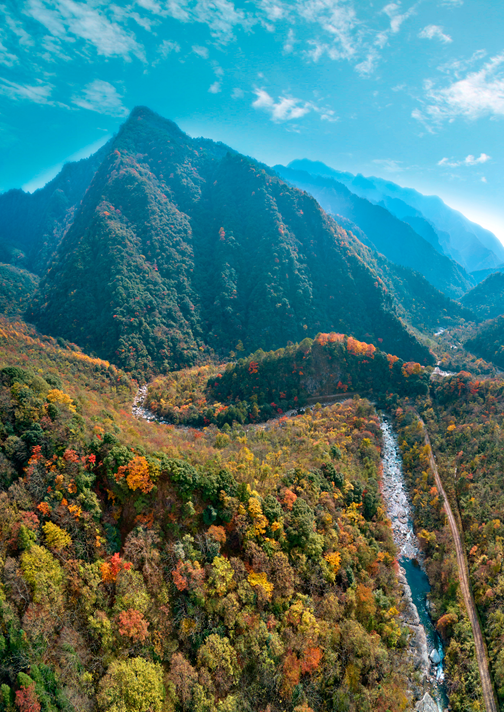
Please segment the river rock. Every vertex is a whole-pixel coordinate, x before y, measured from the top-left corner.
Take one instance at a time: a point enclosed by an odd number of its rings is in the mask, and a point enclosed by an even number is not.
[[[433,664],[438,665],[441,661],[441,657],[438,651],[439,650],[433,649],[430,654],[429,657]]]
[[[414,709],[415,712],[438,712],[438,706],[427,691],[424,696],[416,705]]]

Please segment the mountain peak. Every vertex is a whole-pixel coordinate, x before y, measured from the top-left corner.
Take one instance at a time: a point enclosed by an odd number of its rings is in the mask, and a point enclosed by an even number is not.
[[[148,107],[140,105],[133,108],[128,118],[121,128],[121,131],[132,125],[137,125],[137,122],[143,121],[154,127],[161,129],[181,138],[189,138],[187,134],[181,130],[177,124],[169,119],[164,118]]]

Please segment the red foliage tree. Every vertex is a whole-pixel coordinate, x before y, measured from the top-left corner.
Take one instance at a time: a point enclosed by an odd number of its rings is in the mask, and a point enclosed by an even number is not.
[[[41,708],[35,689],[35,684],[33,683],[27,687],[23,687],[15,693],[16,695],[15,704],[21,712],[40,712]]]

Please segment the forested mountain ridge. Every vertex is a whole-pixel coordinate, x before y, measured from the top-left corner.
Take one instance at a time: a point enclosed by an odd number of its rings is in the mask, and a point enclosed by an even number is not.
[[[487,268],[496,267],[504,261],[504,247],[493,233],[468,219],[458,211],[451,208],[436,196],[426,196],[413,189],[402,187],[390,181],[374,177],[366,177],[336,170],[320,162],[303,159],[293,161],[287,166],[292,169],[306,171],[312,174],[331,177],[342,183],[354,193],[386,208],[400,219],[408,222],[411,217],[422,218],[433,226],[441,244],[443,252],[449,255],[470,272]],[[415,229],[422,229],[416,222]]]
[[[79,161],[65,164],[59,174],[42,188],[31,194],[18,189],[10,190],[0,195],[0,262],[9,263],[40,275],[45,272],[57,247],[65,232],[72,223],[76,210],[85,193],[94,174],[107,152],[106,145],[90,157]]]
[[[45,332],[65,337],[138,374],[177,367],[195,362],[208,347],[228,353],[241,342],[246,350],[276,348],[319,332],[345,332],[374,343],[408,360],[431,362],[432,356],[406,329],[394,313],[392,300],[376,272],[368,264],[374,257],[360,242],[337,225],[309,195],[287,185],[273,171],[210,140],[190,138],[175,125],[142,107],[135,109],[110,146],[87,191],[73,223],[60,244],[50,270],[44,275],[28,316]]]
[[[473,311],[479,318],[484,319],[494,318],[504,313],[504,275],[500,272],[495,272],[489,276],[461,298],[462,304]]]
[[[416,232],[411,225],[397,218],[383,206],[377,205],[353,193],[344,185],[333,178],[319,176],[281,166],[274,166],[277,173],[291,184],[312,194],[324,209],[330,213],[338,220],[339,215],[354,222],[363,232],[367,239],[366,244],[384,255],[393,262],[420,272],[431,284],[451,297],[457,298],[470,289],[474,282],[470,276],[461,266],[448,257],[442,254],[426,239]]]

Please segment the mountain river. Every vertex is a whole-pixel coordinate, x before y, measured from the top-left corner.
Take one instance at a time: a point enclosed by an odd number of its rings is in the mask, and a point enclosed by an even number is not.
[[[447,708],[447,699],[443,684],[444,678],[443,662],[444,654],[442,643],[429,614],[427,594],[431,589],[422,564],[422,555],[413,527],[412,509],[408,496],[397,439],[390,422],[386,418],[382,418],[383,450],[382,462],[383,466],[382,491],[388,515],[391,521],[394,539],[399,552],[400,574],[399,578],[403,586],[405,609],[403,615],[404,622],[409,626],[413,633],[410,648],[417,667],[440,711]]]

